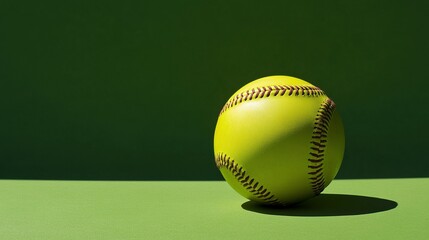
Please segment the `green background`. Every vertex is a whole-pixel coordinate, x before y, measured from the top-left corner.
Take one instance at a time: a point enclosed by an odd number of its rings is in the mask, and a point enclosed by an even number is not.
[[[239,87],[255,79],[270,75],[289,75],[304,79],[323,89],[336,103],[344,121],[346,133],[346,154],[338,178],[429,177],[429,164],[425,156],[428,134],[427,65],[429,34],[427,26],[427,2],[393,1],[228,1],[0,1],[0,179],[26,179],[209,180],[222,179],[213,161],[212,140],[218,113],[225,102]]]

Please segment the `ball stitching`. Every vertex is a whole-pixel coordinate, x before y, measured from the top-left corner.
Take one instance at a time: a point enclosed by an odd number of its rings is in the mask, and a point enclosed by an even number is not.
[[[220,169],[224,167],[230,171],[234,176],[239,183],[248,191],[258,198],[262,200],[267,203],[275,205],[286,205],[281,202],[266,188],[259,182],[253,178],[249,176],[243,168],[230,157],[223,153],[218,153],[215,157],[216,166]]]
[[[315,195],[319,195],[323,191],[325,187],[325,180],[323,172],[323,167],[324,155],[326,148],[328,134],[329,124],[333,113],[335,109],[335,104],[332,100],[328,98],[321,105],[316,115],[311,143],[310,152],[310,157],[308,160],[308,165],[309,171],[308,173],[311,187]]]
[[[306,96],[316,97],[318,96],[325,95],[323,91],[317,87],[313,86],[300,86],[278,85],[274,85],[272,86],[266,86],[253,88],[249,90],[237,94],[226,103],[221,110],[219,115],[221,115],[227,110],[243,102],[253,100],[259,98],[279,96],[285,96],[283,95],[292,96],[292,95],[299,96],[299,95]]]

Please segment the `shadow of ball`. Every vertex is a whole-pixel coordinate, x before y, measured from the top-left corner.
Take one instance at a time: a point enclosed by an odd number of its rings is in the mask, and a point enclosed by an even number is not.
[[[301,203],[291,206],[283,208],[263,205],[250,201],[248,201],[242,204],[242,208],[246,210],[263,214],[291,216],[334,216],[357,215],[368,214],[391,210],[397,207],[398,203],[394,201],[375,197],[351,195],[335,194],[322,194],[318,196]]]

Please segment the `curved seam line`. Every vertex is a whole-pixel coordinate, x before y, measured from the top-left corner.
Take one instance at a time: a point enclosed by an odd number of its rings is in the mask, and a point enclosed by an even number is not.
[[[272,193],[266,188],[258,181],[257,181],[248,174],[246,172],[243,168],[230,157],[224,153],[218,153],[215,157],[215,161],[218,168],[225,168],[231,172],[239,183],[249,192],[259,199],[271,204],[286,205],[278,200],[273,193]]]
[[[308,167],[309,171],[308,174],[310,182],[311,187],[315,195],[319,195],[323,191],[325,187],[325,180],[323,171],[324,159],[326,148],[330,120],[335,109],[335,104],[332,100],[328,98],[321,105],[316,115],[313,128],[310,151],[308,161]]]
[[[313,86],[276,85],[269,86],[265,86],[253,88],[243,92],[237,94],[229,100],[227,102],[220,111],[219,116],[229,109],[243,102],[261,98],[273,97],[278,96],[304,96],[317,97],[325,94],[320,88]]]

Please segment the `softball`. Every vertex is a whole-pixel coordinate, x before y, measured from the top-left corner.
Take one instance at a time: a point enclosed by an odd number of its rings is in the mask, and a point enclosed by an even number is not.
[[[221,173],[230,186],[240,194],[250,200],[265,204],[286,206],[297,203],[318,195],[325,189],[334,178],[339,170],[343,157],[345,145],[343,125],[334,103],[321,89],[303,80],[287,76],[270,76],[261,78],[249,83],[237,91],[226,103],[220,112],[217,123],[214,136],[214,144],[215,162]]]

